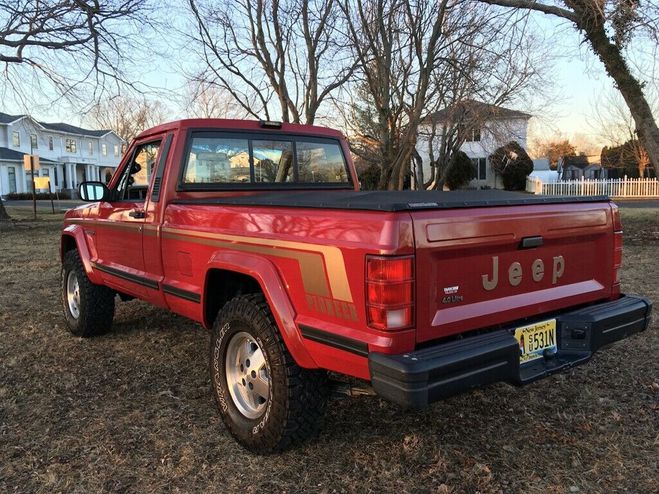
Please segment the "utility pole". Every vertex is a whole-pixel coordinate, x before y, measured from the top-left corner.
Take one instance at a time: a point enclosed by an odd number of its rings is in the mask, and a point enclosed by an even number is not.
[[[36,194],[34,178],[34,161],[32,153],[32,149],[31,147],[30,162],[31,182],[32,186],[32,190],[33,212],[33,219],[35,220],[37,219],[36,198]]]
[[[24,161],[23,166],[24,170],[30,172],[31,184],[32,191],[33,213],[33,217],[36,221],[37,217],[36,202],[36,194],[34,178],[34,169],[35,167],[34,158],[32,154],[28,155],[24,155]]]

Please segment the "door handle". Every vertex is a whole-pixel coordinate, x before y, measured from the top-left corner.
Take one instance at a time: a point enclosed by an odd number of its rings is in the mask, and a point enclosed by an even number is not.
[[[128,215],[133,218],[137,219],[141,219],[145,218],[146,215],[144,210],[136,209],[129,211]]]

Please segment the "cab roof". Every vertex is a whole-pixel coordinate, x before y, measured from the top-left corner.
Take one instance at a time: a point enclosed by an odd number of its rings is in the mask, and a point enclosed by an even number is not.
[[[200,119],[184,119],[168,122],[146,130],[140,133],[136,138],[140,139],[151,135],[174,130],[181,131],[186,131],[190,129],[239,131],[247,130],[267,132],[286,133],[302,135],[312,135],[322,137],[343,138],[343,134],[337,130],[319,126],[311,125],[288,123],[282,123],[277,127],[273,127],[269,125],[264,125],[263,121],[251,120],[227,119],[202,118]],[[268,121],[269,124],[276,123]]]

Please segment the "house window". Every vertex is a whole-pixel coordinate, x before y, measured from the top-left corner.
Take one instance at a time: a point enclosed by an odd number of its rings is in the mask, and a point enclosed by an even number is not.
[[[105,156],[107,156],[107,144],[103,143],[102,142],[101,147],[102,155]]]
[[[17,188],[16,179],[16,171],[15,167],[14,167],[9,166],[8,169],[9,192],[11,195],[11,193],[15,193]]]
[[[72,153],[76,153],[77,151],[76,139],[66,139],[65,142],[65,148],[66,152]]]
[[[481,140],[481,132],[480,128],[476,127],[478,128],[472,128],[467,130],[466,135],[466,142],[480,142]]]
[[[18,131],[14,131],[12,134],[12,145],[15,147],[20,147],[20,134]]]
[[[52,136],[49,136],[48,141],[48,149],[52,151],[54,148],[54,140]]]
[[[474,166],[476,174],[476,180],[486,180],[487,176],[486,177],[486,172],[487,158],[472,158],[472,162]]]
[[[93,144],[90,140],[88,143],[88,149],[89,155],[93,155]]]
[[[114,156],[117,157],[119,156],[119,146],[115,144],[114,147]]]
[[[37,135],[35,134],[31,134],[30,137],[31,148],[34,149],[38,149],[38,142]]]

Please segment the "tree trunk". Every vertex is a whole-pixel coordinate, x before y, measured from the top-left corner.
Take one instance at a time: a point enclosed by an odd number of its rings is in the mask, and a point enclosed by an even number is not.
[[[4,206],[4,204],[1,198],[0,199],[0,221],[5,221],[10,219],[10,218]]]
[[[603,63],[608,74],[615,82],[629,109],[635,123],[639,139],[647,151],[655,171],[659,176],[659,128],[653,116],[652,111],[643,93],[642,87],[638,80],[631,73],[618,47],[610,41],[606,34],[604,25],[600,24],[594,26],[578,26],[583,30],[595,53]]]

